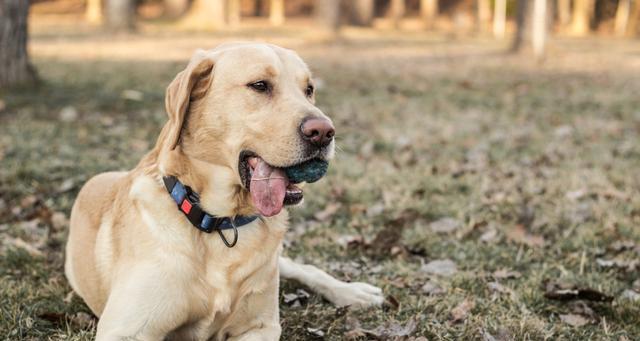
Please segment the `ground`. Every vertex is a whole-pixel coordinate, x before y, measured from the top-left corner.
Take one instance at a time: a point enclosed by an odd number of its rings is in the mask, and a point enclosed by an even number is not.
[[[426,338],[436,340],[482,339],[487,340],[591,339],[636,340],[640,338],[640,226],[640,77],[640,42],[594,38],[583,40],[556,38],[543,65],[526,58],[504,54],[507,44],[477,37],[454,40],[423,32],[395,33],[348,29],[336,44],[313,40],[305,30],[248,30],[214,34],[197,34],[147,30],[135,35],[116,36],[43,26],[32,31],[31,53],[43,83],[38,89],[21,89],[0,95],[0,120],[0,338],[10,340],[89,340],[95,335],[95,320],[80,299],[72,295],[63,273],[63,253],[69,210],[82,183],[100,171],[132,168],[153,143],[166,117],[163,106],[164,88],[187,61],[193,50],[236,39],[267,40],[298,50],[317,76],[319,106],[334,119],[339,150],[326,178],[306,188],[305,206],[293,209],[285,253],[301,262],[311,263],[344,280],[369,282],[383,288],[388,300],[384,306],[361,310],[336,308],[300,284],[284,281],[281,291],[282,340]]]

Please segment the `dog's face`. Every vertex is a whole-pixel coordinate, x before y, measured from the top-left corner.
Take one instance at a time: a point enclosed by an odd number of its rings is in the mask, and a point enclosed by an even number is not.
[[[314,105],[314,87],[308,67],[294,52],[276,46],[263,44],[227,44],[210,51],[200,51],[195,54],[187,68],[179,74],[168,88],[166,102],[172,128],[169,134],[170,148],[174,149],[178,144],[186,155],[215,164],[231,168],[237,176],[235,180],[243,191],[249,191],[254,206],[264,216],[276,215],[284,205],[299,203],[302,199],[302,191],[290,177],[292,166],[299,170],[308,164],[312,165],[326,162],[332,157],[334,148],[334,130],[331,120]],[[303,173],[315,170],[303,169]]]

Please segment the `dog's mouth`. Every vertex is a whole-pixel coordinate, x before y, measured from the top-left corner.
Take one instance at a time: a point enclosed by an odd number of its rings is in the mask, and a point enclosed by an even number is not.
[[[314,182],[320,179],[326,172],[328,162],[322,159],[314,158],[286,167],[278,167],[270,165],[254,152],[244,151],[239,156],[239,173],[243,186],[249,190],[254,205],[261,215],[268,217],[278,214],[285,205],[295,205],[301,202],[303,198],[303,190],[295,184],[303,182]]]

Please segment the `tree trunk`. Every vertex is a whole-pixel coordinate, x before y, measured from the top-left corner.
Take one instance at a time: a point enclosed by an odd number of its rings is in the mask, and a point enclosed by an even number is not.
[[[241,17],[241,9],[240,0],[226,0],[226,12],[227,10],[226,19],[227,23],[232,27],[236,27],[240,23]]]
[[[534,57],[539,61],[544,57],[549,29],[550,16],[549,5],[549,0],[522,0],[518,2],[516,17],[516,33],[512,47],[512,52],[523,53],[529,53],[533,52]]]
[[[338,34],[339,29],[340,25],[340,19],[339,15],[340,11],[340,0],[315,0],[315,15],[320,29],[330,36],[334,36]]]
[[[226,1],[222,0],[193,0],[192,4],[186,16],[182,19],[182,23],[187,27],[199,30],[211,30],[220,28],[227,25],[226,8]]]
[[[584,35],[588,33],[590,29],[590,20],[593,13],[594,5],[594,0],[574,0],[573,13],[572,18],[571,33],[575,35]]]
[[[87,22],[93,25],[101,25],[103,20],[102,9],[102,0],[87,0],[86,7],[85,15]]]
[[[420,0],[420,13],[426,28],[429,29],[435,29],[435,22],[438,15],[438,0]]]
[[[638,29],[640,18],[640,0],[637,0],[633,2],[632,7],[632,13],[629,20],[627,31],[628,31],[630,36],[636,36],[638,33]]]
[[[112,30],[119,31],[130,31],[134,29],[135,25],[135,20],[136,2],[133,0],[107,0],[105,8],[107,27]]]
[[[516,16],[515,20],[516,24],[516,30],[512,46],[512,52],[520,52],[525,44],[529,39],[528,31],[526,26],[529,25],[529,21],[530,21],[528,17],[530,12],[529,4],[530,0],[521,0],[517,1]]]
[[[541,60],[544,57],[548,30],[548,0],[534,0],[532,18],[532,44],[534,56],[537,60]]]
[[[29,61],[27,48],[28,36],[28,29],[27,25],[30,0],[2,0],[0,3],[0,47],[0,88],[7,88],[20,85],[27,85],[35,83],[37,79],[35,70]]]
[[[571,0],[557,0],[557,5],[558,17],[560,26],[565,27],[570,23],[571,19]]]
[[[495,0],[493,28],[494,37],[498,39],[504,39],[506,30],[506,13],[507,7],[506,9],[507,1],[505,0]]]
[[[405,6],[405,0],[391,0],[391,6],[390,13],[394,28],[398,28],[400,27],[400,23],[405,14],[406,9]]]
[[[173,18],[177,18],[185,14],[188,9],[189,5],[189,0],[164,0],[164,13],[166,17]],[[100,1],[98,0],[88,0],[91,1]]]
[[[485,32],[491,19],[491,5],[490,0],[477,0],[477,20],[479,32]]]
[[[364,26],[370,26],[372,23],[374,15],[374,8],[375,4],[374,0],[352,0],[351,7],[352,5],[352,20],[355,25]]]
[[[619,0],[618,7],[616,12],[615,23],[615,34],[618,36],[622,36],[626,35],[628,26],[631,9],[631,0]]]
[[[270,23],[275,26],[280,26],[284,24],[285,18],[285,11],[284,0],[271,0],[270,3],[269,15]]]

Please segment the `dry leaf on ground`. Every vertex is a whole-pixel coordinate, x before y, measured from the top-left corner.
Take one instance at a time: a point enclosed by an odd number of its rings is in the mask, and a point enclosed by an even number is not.
[[[451,310],[450,316],[450,320],[454,323],[462,322],[467,318],[471,311],[475,306],[475,302],[468,298],[464,300]]]
[[[323,210],[319,211],[314,214],[314,218],[319,221],[324,221],[328,220],[336,214],[341,207],[342,205],[339,203],[329,203]]]
[[[523,225],[519,224],[507,231],[506,235],[508,239],[512,241],[520,244],[524,244],[531,247],[543,247],[545,242],[543,237],[541,236],[531,234],[525,229]]]
[[[449,277],[453,275],[457,272],[457,266],[452,260],[448,259],[441,260],[435,260],[428,263],[422,266],[421,270],[429,274],[437,275],[445,277]]]
[[[549,299],[565,301],[574,300],[583,300],[599,302],[612,302],[613,297],[591,288],[580,288],[576,286],[568,285],[562,283],[552,282],[550,281],[545,284],[545,292],[544,296]]]
[[[446,217],[433,222],[429,224],[430,228],[433,232],[440,233],[448,233],[452,232],[456,230],[462,226],[461,222],[455,219],[448,217]]]
[[[589,323],[589,320],[583,316],[575,314],[562,314],[558,316],[560,317],[560,318],[563,322],[575,327],[580,327],[585,325]]]

